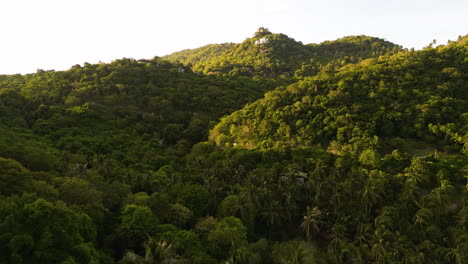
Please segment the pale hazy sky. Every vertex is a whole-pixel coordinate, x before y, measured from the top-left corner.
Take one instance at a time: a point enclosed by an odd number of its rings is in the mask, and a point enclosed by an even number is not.
[[[468,34],[468,0],[462,0],[294,0],[99,0],[0,0],[0,74],[31,73],[39,69],[65,70],[76,64],[106,62],[125,57],[138,59],[164,55],[187,48],[194,48],[213,43],[240,42],[253,35],[257,28],[261,26],[267,27],[274,33],[283,33],[306,44],[332,40],[345,36],[362,34],[383,38],[408,48],[420,49],[435,39],[441,44],[445,44],[449,40],[456,40],[458,36]]]

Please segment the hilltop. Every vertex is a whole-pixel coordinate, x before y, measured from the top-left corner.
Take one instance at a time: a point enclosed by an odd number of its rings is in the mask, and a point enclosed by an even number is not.
[[[401,46],[389,42],[382,39],[365,36],[351,36],[332,41],[327,41],[320,44],[310,44],[306,45],[291,38],[284,34],[274,34],[265,28],[259,28],[252,38],[247,39],[241,43],[212,44],[196,49],[181,51],[162,57],[167,60],[191,65],[194,71],[202,73],[253,77],[265,77],[272,78],[280,76],[285,77],[300,77],[316,75],[321,68],[328,67],[337,68],[349,63],[356,63],[367,58],[393,54],[402,50]]]

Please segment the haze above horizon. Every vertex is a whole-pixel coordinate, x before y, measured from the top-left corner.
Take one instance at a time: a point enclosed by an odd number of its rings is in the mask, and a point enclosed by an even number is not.
[[[327,1],[303,0],[248,0],[226,1],[207,0],[195,1],[162,1],[140,0],[131,1],[115,0],[91,0],[71,1],[48,0],[39,1],[29,0],[7,0],[0,3],[0,22],[3,38],[0,47],[0,74],[33,73],[38,69],[51,70],[65,70],[76,64],[106,62],[125,57],[139,59],[166,55],[180,50],[200,47],[204,45],[231,42],[238,43],[252,36],[258,27],[267,27],[274,33],[283,33],[306,44],[322,42],[352,35],[365,35],[382,38],[407,48],[421,49],[436,39],[438,44],[444,44],[449,40],[456,40],[458,36],[467,34],[468,22],[468,2],[460,0],[435,1],[431,0],[396,0],[392,1],[374,0]]]

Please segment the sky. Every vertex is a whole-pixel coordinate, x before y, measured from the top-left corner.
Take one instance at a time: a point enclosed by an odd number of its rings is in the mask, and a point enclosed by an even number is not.
[[[0,74],[32,73],[38,70],[66,70],[75,64],[106,62],[121,58],[149,59],[185,49],[201,47],[208,44],[232,42],[239,43],[252,36],[258,27],[267,27],[274,33],[283,33],[305,44],[316,43],[352,35],[365,35],[382,38],[407,48],[421,49],[436,39],[438,44],[444,44],[449,40],[456,40],[458,36],[468,34],[468,1],[463,0],[306,0],[38,0],[0,0]]]

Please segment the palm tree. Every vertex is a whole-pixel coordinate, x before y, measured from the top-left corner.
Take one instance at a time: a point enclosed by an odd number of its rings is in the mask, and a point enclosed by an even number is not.
[[[249,253],[245,247],[242,248],[236,249],[234,253],[229,258],[225,263],[226,264],[247,264],[260,263],[262,258],[258,255],[253,254],[249,254]]]
[[[113,171],[113,161],[104,154],[96,154],[92,160],[93,169],[94,169],[98,172],[103,176],[105,180],[109,180],[111,178]]]
[[[311,170],[308,176],[306,176],[307,181],[303,184],[309,191],[309,195],[311,198],[313,190],[316,194],[315,199],[318,205],[318,197],[322,183],[321,182],[324,175],[325,175],[327,166],[326,166],[325,162],[321,160],[317,160],[315,163],[315,166],[313,170]]]
[[[374,188],[370,182],[364,186],[364,188],[361,199],[363,202],[365,206],[365,214],[368,216],[372,209],[372,206],[376,203],[378,196]]]
[[[318,204],[316,205],[319,205],[319,199],[318,199],[320,192],[321,184],[320,180],[317,180],[310,176],[307,176],[305,181],[304,186],[309,192],[309,196],[312,200],[312,192],[315,192],[315,197],[314,202]]]
[[[449,251],[446,255],[445,258],[453,263],[459,264],[468,262],[468,233],[465,229],[461,228],[449,228],[450,237],[454,237],[449,242]]]
[[[78,163],[73,166],[73,174],[77,176],[79,178],[83,178],[87,175],[88,171],[88,163],[84,163],[82,164]]]
[[[468,206],[464,206],[464,204],[461,209],[458,213],[457,215],[458,223],[457,223],[459,227],[463,227],[467,225],[468,223]]]
[[[450,248],[449,251],[450,249],[449,253],[447,253],[445,257],[449,262],[453,261],[455,261],[451,263],[461,264],[463,263],[461,258],[462,258],[459,250],[457,246],[457,248]]]
[[[313,249],[308,243],[304,244],[302,241],[293,253],[292,251],[292,257],[291,262],[287,263],[298,264],[311,263],[312,261],[316,262],[314,260]]]
[[[374,257],[375,263],[385,263],[385,249],[383,245],[383,239],[380,239],[373,245],[372,250],[372,256]]]
[[[229,195],[222,201],[218,211],[218,214],[223,217],[232,216],[238,217],[243,222],[245,226],[252,230],[255,218],[255,206],[247,190],[244,187],[239,195]]]
[[[58,170],[62,173],[68,172],[70,165],[71,162],[73,157],[72,156],[69,152],[66,152],[60,157],[59,161],[60,161],[58,165],[59,165]]]
[[[314,178],[320,179],[319,180],[324,176],[326,172],[327,166],[324,161],[319,159],[319,160],[316,161],[314,170],[310,173],[314,176]]]
[[[343,257],[342,252],[341,252],[343,247],[346,243],[344,234],[346,229],[347,228],[343,225],[339,224],[335,224],[332,228],[331,240],[329,244],[328,243],[327,252],[328,256],[332,259],[334,263],[343,263]]]
[[[222,187],[219,180],[215,175],[216,173],[210,170],[206,170],[205,173],[205,177],[203,177],[204,184],[210,194],[209,199],[207,202],[209,210],[209,211],[213,216],[216,211],[220,198],[220,194],[222,191]]]
[[[308,243],[310,242],[310,238],[312,233],[316,233],[320,232],[319,223],[321,222],[319,219],[321,215],[321,211],[316,207],[312,209],[310,209],[308,205],[306,214],[303,218],[303,222],[300,224],[300,228],[305,232]]]
[[[423,224],[427,224],[426,225],[430,224],[431,220],[431,219],[433,216],[431,210],[427,208],[421,207],[421,209],[417,211],[414,218],[415,224],[419,224],[421,228]]]
[[[442,211],[446,210],[447,205],[448,206],[450,199],[449,199],[451,194],[455,188],[451,185],[449,181],[443,179],[440,183],[440,187],[435,188],[430,194],[425,197],[424,196],[424,200],[433,205],[435,214],[435,220],[437,224],[439,223],[439,219],[442,212]]]
[[[360,244],[358,245],[368,244],[370,241],[371,231],[372,233],[373,228],[371,224],[367,223],[362,223],[362,222],[358,224],[356,241]]]
[[[262,217],[266,223],[269,228],[269,236],[271,241],[272,231],[272,230],[281,223],[284,218],[283,210],[280,203],[276,200],[273,200],[269,202],[267,206],[263,207],[264,211],[261,213]]]
[[[154,238],[149,237],[145,244],[145,253],[144,257],[132,252],[128,252],[123,258],[123,263],[142,264],[173,264],[178,263],[176,259],[171,256],[173,256],[172,249],[172,245],[164,241],[157,242]]]

